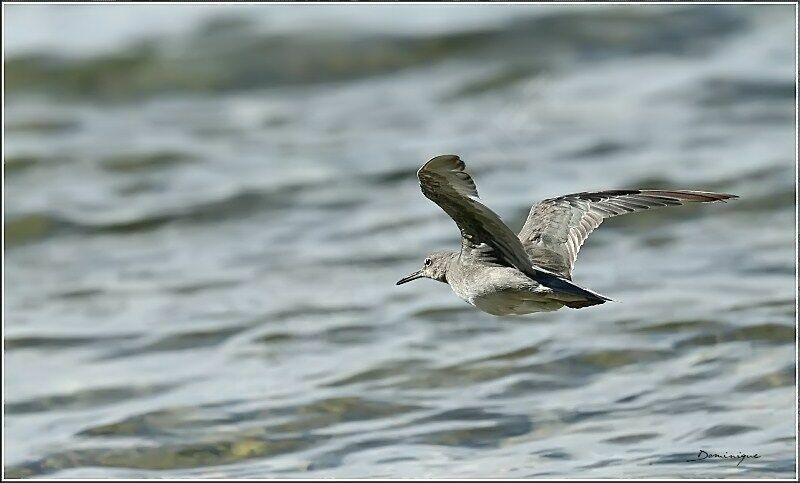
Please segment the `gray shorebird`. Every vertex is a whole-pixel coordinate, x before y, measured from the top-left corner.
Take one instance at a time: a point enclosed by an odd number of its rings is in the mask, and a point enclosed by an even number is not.
[[[579,250],[588,236],[606,218],[666,206],[682,205],[687,202],[715,202],[738,197],[730,194],[682,190],[617,190],[577,193],[544,200],[533,206],[521,231],[516,236],[497,214],[481,203],[474,181],[466,171],[464,162],[457,155],[441,155],[430,160],[417,171],[422,193],[445,211],[455,222],[461,233],[461,251],[435,251],[425,259],[423,268],[398,281],[397,285],[421,278],[428,278],[449,284],[455,294],[477,308],[492,315],[518,315],[557,310],[565,306],[576,309],[605,303],[611,299],[575,284],[571,280],[572,270]]]

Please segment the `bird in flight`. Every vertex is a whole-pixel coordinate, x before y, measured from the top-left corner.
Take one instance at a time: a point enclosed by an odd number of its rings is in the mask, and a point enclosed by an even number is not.
[[[660,207],[681,205],[688,202],[715,202],[739,197],[729,194],[682,190],[616,190],[576,193],[544,200],[533,206],[519,234],[515,235],[499,216],[480,201],[474,180],[466,171],[464,162],[457,155],[441,155],[430,160],[417,171],[422,193],[446,212],[455,222],[461,233],[461,251],[437,251],[428,255],[422,268],[398,281],[397,286],[419,278],[428,278],[449,284],[455,294],[477,308],[492,315],[518,315],[557,310],[565,306],[577,309],[605,303],[611,299],[573,283],[570,278],[578,252],[588,236],[606,218]]]

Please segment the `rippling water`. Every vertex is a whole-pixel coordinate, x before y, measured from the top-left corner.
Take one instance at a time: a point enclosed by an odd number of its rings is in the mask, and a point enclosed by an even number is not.
[[[793,477],[795,469],[795,111],[793,10],[786,6],[690,8],[548,9],[533,17],[445,32],[318,38],[297,33],[266,36],[247,22],[231,19],[167,41],[169,56],[138,46],[110,56],[50,64],[35,56],[8,60],[5,132],[5,476],[96,477]],[[446,285],[424,280],[396,288],[393,282],[419,266],[426,252],[459,245],[453,222],[420,194],[414,172],[427,158],[451,151],[465,158],[486,202],[517,230],[535,200],[577,191],[637,187],[698,189],[737,193],[741,199],[725,204],[683,207],[610,220],[589,238],[576,265],[574,281],[619,301],[600,307],[501,319],[477,311],[455,297]],[[699,452],[760,454],[760,459],[687,462]],[[277,55],[282,62],[254,62],[262,52]],[[191,55],[200,39],[212,49]],[[216,61],[197,70],[204,55]]]

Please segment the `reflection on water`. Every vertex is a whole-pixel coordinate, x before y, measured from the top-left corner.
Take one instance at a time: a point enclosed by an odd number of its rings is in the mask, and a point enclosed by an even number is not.
[[[101,54],[72,58],[26,53],[6,59],[5,182],[5,470],[7,476],[96,477],[566,477],[792,477],[794,469],[795,339],[794,235],[794,36],[789,7],[615,8],[597,12],[569,7],[544,11],[530,6],[533,16],[434,31],[353,34],[265,29],[256,22],[227,17],[160,40],[141,40]],[[587,241],[576,267],[575,281],[620,301],[595,308],[516,318],[493,318],[462,303],[442,283],[393,284],[431,249],[457,246],[457,232],[449,219],[419,193],[414,172],[426,159],[448,151],[462,155],[481,188],[482,197],[518,229],[533,201],[575,191],[634,187],[699,189],[736,193],[742,198],[724,205],[684,207],[610,220]],[[701,450],[762,455],[736,466],[728,461],[685,462]]]

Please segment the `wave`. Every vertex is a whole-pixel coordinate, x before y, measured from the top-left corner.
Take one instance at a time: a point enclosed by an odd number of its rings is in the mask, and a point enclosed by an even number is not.
[[[512,83],[535,72],[557,67],[566,59],[581,63],[613,57],[659,53],[674,55],[692,53],[745,28],[748,23],[747,12],[741,9],[704,7],[635,9],[622,7],[618,9],[556,11],[535,17],[521,18],[504,25],[468,31],[418,35],[333,33],[323,34],[317,31],[286,34],[260,33],[247,22],[215,22],[201,26],[186,36],[165,40],[154,38],[143,40],[114,53],[87,58],[68,58],[42,53],[16,56],[5,61],[5,87],[9,93],[26,92],[111,99],[126,99],[178,91],[199,93],[232,91],[286,85],[309,84],[358,79],[452,59],[479,61],[492,60],[501,51],[504,58],[516,60],[518,66],[497,76],[466,84],[455,96],[472,95]]]

